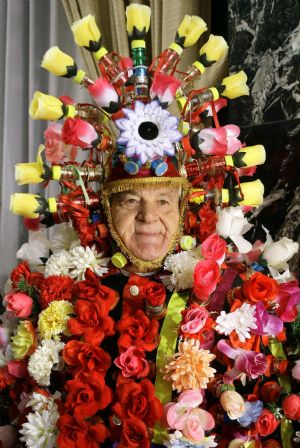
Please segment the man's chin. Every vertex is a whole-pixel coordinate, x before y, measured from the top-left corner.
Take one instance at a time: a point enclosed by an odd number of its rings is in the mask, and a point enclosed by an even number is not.
[[[134,256],[142,260],[147,261],[151,261],[159,259],[165,257],[168,251],[169,247],[164,245],[162,246],[161,244],[156,246],[157,245],[146,243],[136,248],[133,247],[128,250],[134,255]]]

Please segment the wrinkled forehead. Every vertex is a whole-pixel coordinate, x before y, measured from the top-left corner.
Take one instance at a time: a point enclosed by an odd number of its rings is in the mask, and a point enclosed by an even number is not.
[[[182,189],[177,187],[174,188],[170,187],[166,187],[162,188],[142,188],[126,190],[118,193],[114,193],[110,196],[112,201],[121,201],[129,197],[134,197],[145,200],[167,199],[172,201],[176,201],[181,198]]]

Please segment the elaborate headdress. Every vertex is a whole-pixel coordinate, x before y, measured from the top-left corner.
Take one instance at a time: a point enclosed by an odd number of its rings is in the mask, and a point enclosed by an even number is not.
[[[87,160],[78,164],[72,155],[67,162],[53,163],[51,168],[42,161],[41,153],[45,146],[40,147],[36,163],[17,164],[16,179],[19,184],[48,182],[52,179],[60,182],[63,190],[58,197],[46,199],[39,195],[25,194],[13,194],[11,202],[11,210],[26,217],[39,219],[41,214],[43,222],[49,223],[71,220],[79,233],[83,244],[96,243],[105,247],[105,221],[99,212],[103,205],[111,233],[124,253],[142,270],[161,265],[162,260],[155,260],[149,264],[137,259],[130,254],[114,230],[111,222],[109,198],[110,194],[126,190],[145,187],[182,187],[181,213],[182,218],[188,200],[195,209],[207,200],[212,206],[234,204],[256,206],[262,201],[263,187],[260,181],[240,183],[238,175],[250,173],[255,166],[264,162],[265,152],[263,146],[246,147],[238,140],[239,128],[233,125],[219,126],[216,112],[226,105],[228,99],[248,94],[245,72],[240,72],[226,77],[218,85],[193,90],[193,82],[209,67],[225,55],[228,46],[222,37],[212,35],[200,49],[198,58],[184,73],[176,68],[182,51],[195,43],[208,28],[200,17],[186,15],[177,30],[174,42],[147,66],[145,38],[150,25],[150,8],[144,5],[132,4],[126,9],[128,35],[131,43],[131,60],[109,51],[102,46],[101,34],[92,16],[87,16],[73,24],[72,29],[77,44],[91,52],[99,65],[100,77],[93,82],[83,70],[78,68],[73,58],[56,47],[50,48],[44,56],[41,66],[58,76],[72,78],[77,84],[86,87],[94,104],[81,104],[65,97],[56,98],[36,91],[29,109],[32,119],[64,120],[63,125],[56,129],[55,137],[61,144],[68,145],[69,155],[78,147],[89,151]],[[179,118],[168,112],[167,108],[173,100],[177,101]],[[119,268],[125,262],[120,254],[112,260]],[[46,155],[51,133],[46,131]],[[213,121],[214,127],[207,128],[207,118]]]

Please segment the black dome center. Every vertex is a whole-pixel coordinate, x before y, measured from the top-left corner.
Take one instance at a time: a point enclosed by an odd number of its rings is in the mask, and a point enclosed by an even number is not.
[[[154,123],[150,121],[146,121],[142,123],[141,123],[138,129],[138,132],[141,137],[145,140],[154,140],[158,135],[159,131],[158,126]]]

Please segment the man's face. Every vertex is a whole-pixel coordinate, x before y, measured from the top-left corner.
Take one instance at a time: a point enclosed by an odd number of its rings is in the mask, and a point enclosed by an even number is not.
[[[149,261],[161,258],[167,254],[173,237],[177,232],[179,221],[179,192],[178,188],[144,188],[146,189],[133,190],[112,194],[111,207],[112,220],[114,228],[128,250],[136,257],[145,261]]]

